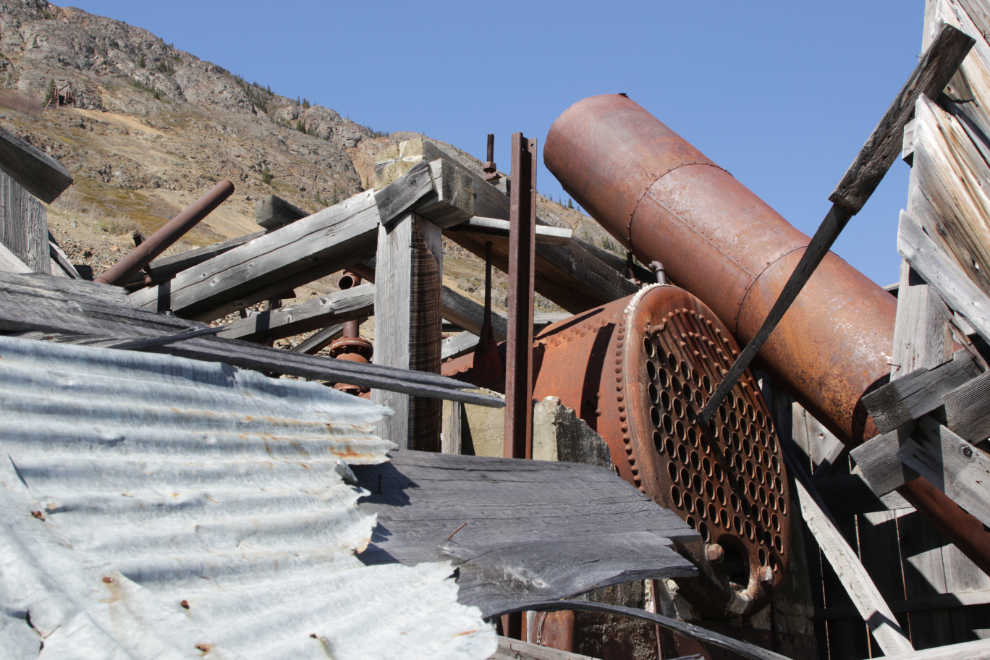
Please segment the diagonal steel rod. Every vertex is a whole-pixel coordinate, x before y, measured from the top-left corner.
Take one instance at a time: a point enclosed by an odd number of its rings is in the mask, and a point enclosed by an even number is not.
[[[895,99],[831,195],[832,206],[758,332],[742,351],[722,380],[698,417],[700,424],[705,425],[711,420],[719,406],[750,364],[823,259],[850,218],[861,209],[901,151],[904,127],[913,115],[916,101],[923,95],[936,98],[949,82],[975,42],[972,38],[949,25],[944,25]]]

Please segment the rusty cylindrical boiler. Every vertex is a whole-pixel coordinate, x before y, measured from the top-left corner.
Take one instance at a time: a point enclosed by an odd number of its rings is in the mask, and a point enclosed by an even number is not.
[[[708,425],[700,427],[695,420],[740,349],[718,317],[694,296],[672,285],[651,285],[634,295],[551,325],[536,337],[534,399],[559,396],[562,404],[576,410],[606,441],[621,476],[683,519],[701,535],[702,541],[678,548],[699,566],[699,577],[679,580],[681,593],[704,615],[725,618],[752,615],[768,602],[787,571],[790,548],[789,494],[784,464],[771,417],[750,371],[738,382]]]
[[[747,342],[755,335],[810,241],[752,192],[633,101],[619,94],[590,97],[571,106],[555,121],[545,142],[544,162],[566,191],[642,262],[662,261],[672,282],[698,296],[741,342]],[[853,447],[875,435],[876,429],[860,401],[863,395],[889,378],[896,299],[834,254],[829,252],[756,357],[759,365],[845,443]],[[898,489],[929,521],[985,571],[990,571],[990,536],[980,523],[921,477]]]

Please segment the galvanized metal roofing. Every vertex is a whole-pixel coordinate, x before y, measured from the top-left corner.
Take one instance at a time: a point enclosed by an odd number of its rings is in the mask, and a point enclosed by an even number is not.
[[[254,372],[167,356],[0,337],[0,638],[11,657],[96,658],[487,658],[496,650],[496,635],[477,609],[456,603],[457,587],[448,564],[364,566],[355,555],[367,546],[376,518],[359,513],[354,503],[365,492],[347,485],[348,464],[379,464],[393,445],[373,435],[372,425],[386,409],[313,383],[271,379]]]

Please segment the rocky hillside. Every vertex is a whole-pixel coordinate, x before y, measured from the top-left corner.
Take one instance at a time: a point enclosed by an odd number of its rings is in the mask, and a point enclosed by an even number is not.
[[[234,195],[171,251],[181,250],[257,231],[253,218],[255,200],[273,193],[311,212],[364,190],[373,175],[375,156],[390,143],[414,137],[416,133],[383,134],[339,115],[335,110],[274,94],[268,85],[249,82],[227,70],[167,44],[148,31],[72,8],[58,7],[39,0],[1,0],[0,5],[0,124],[58,158],[72,173],[76,183],[49,209],[51,227],[76,263],[90,264],[97,273],[129,249],[134,230],[148,235],[221,179],[230,179],[237,189]],[[615,246],[592,220],[551,200],[540,199],[540,210],[555,222],[573,227],[579,236],[609,247]],[[450,247],[451,283],[471,292],[482,270],[477,258]],[[480,173],[480,161],[450,144],[444,148]],[[305,293],[310,296],[329,287],[327,283]]]

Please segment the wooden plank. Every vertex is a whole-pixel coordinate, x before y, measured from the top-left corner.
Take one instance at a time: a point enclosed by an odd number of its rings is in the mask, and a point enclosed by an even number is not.
[[[902,261],[901,265],[893,352],[891,360],[892,381],[922,368],[930,368],[949,361],[952,357],[949,336],[950,330],[934,299],[930,288],[918,274],[912,270],[909,263]],[[927,342],[919,347],[916,342]]]
[[[499,636],[498,641],[498,651],[488,660],[595,660],[591,657],[518,640]],[[675,660],[692,660],[689,658],[681,658]]]
[[[941,646],[911,653],[889,656],[887,660],[985,660],[990,658],[990,639],[982,639],[968,642]]]
[[[159,311],[172,310],[176,315],[197,320],[209,321],[270,298],[371,256],[375,252],[378,227],[378,213],[373,193],[366,191],[304,219],[264,235],[178,274],[168,282],[130,294],[135,304]]]
[[[857,609],[886,655],[913,650],[910,642],[904,634],[892,613],[856,555],[839,533],[835,523],[825,510],[824,505],[807,475],[797,462],[789,446],[782,445],[788,467],[794,477],[795,489],[793,494],[798,500],[804,521],[817,540],[825,556],[831,564]]]
[[[990,398],[990,371],[960,386],[943,396],[943,401],[947,426],[956,434],[965,440],[975,443],[981,442],[990,436],[990,414],[985,405]]]
[[[478,606],[487,618],[522,606],[531,600],[552,600],[631,580],[696,575],[696,567],[672,550],[673,541],[696,542],[700,537],[673,513],[661,508],[608,469],[579,463],[504,459],[403,450],[391,452],[389,464],[353,466],[359,485],[370,493],[357,504],[360,511],[374,515],[385,534],[376,533],[369,548],[359,556],[367,564],[399,562],[412,565],[424,561],[451,561],[458,572],[458,602]]]
[[[973,446],[933,419],[926,417],[918,422],[919,433],[904,443],[897,455],[901,461],[916,471],[963,508],[986,525],[990,525],[990,460],[983,451]]]
[[[50,274],[50,251],[48,239],[47,215],[44,206],[33,197],[11,177],[0,171],[0,241],[34,272]]]
[[[71,341],[81,337],[86,343],[110,347],[134,340],[169,336],[207,328],[204,324],[156,313],[114,300],[112,294],[103,293],[107,288],[124,298],[123,293],[115,287],[51,276],[0,273],[0,331],[11,333],[37,332],[52,340]],[[235,340],[197,337],[149,348],[150,352],[166,353],[204,361],[221,362],[266,373],[289,374],[309,379],[352,383],[368,387],[385,388],[420,397],[455,400],[490,407],[504,407],[504,402],[498,398],[461,391],[473,386],[436,374],[403,370],[372,364],[359,364],[279,350]]]
[[[323,329],[301,342],[290,350],[296,352],[307,354],[316,354],[343,334],[343,324],[336,324]]]
[[[274,230],[310,215],[309,213],[274,195],[270,195],[255,202],[255,219],[257,224],[268,230]]]
[[[481,339],[476,335],[465,331],[443,340],[441,347],[441,360],[446,360],[451,359],[465,355],[474,351]]]
[[[990,299],[979,288],[975,286],[956,264],[952,262],[907,212],[901,211],[898,235],[898,251],[930,286],[935,289],[945,302],[955,311],[961,314],[984,340],[990,343]]]
[[[959,350],[953,359],[934,368],[921,368],[902,376],[864,396],[862,401],[867,410],[871,414],[880,433],[886,433],[919,418],[943,405],[943,396],[970,381],[981,374],[980,366],[967,350]],[[947,345],[944,327],[936,331],[942,344]],[[935,359],[941,359],[943,349]]]
[[[375,364],[439,373],[441,354],[441,294],[442,250],[440,229],[435,225],[413,212],[387,225],[379,226],[376,265],[376,289],[374,312],[376,321]],[[417,401],[403,394],[385,390],[372,390],[372,400],[396,411],[378,423],[378,434],[403,448],[440,451],[441,412],[432,401]]]
[[[82,277],[75,268],[50,232],[48,233],[50,256],[51,260],[55,263],[60,271],[65,273],[65,275],[73,279],[82,279]],[[50,274],[56,275],[55,268],[53,265]]]
[[[454,291],[447,286],[443,286],[441,301],[443,318],[456,324],[465,330],[475,335],[480,335],[484,316],[484,306]],[[493,311],[491,315],[494,334],[497,341],[504,341],[506,337],[506,316]]]
[[[177,273],[193,267],[251,241],[265,235],[264,230],[254,233],[220,242],[167,257],[163,257],[153,260],[145,270],[150,273],[156,283],[161,283],[174,278]],[[139,274],[132,280],[143,282],[143,274]]]
[[[913,72],[830,196],[830,201],[841,206],[851,214],[858,213],[882,179],[902,148],[903,127],[912,118],[916,101],[922,95],[935,99],[949,82],[975,43],[974,39],[949,25],[943,25],[935,39],[922,56]]]
[[[501,237],[507,239],[509,234],[509,221],[492,218],[474,217],[462,223],[449,227],[449,231],[471,231],[478,234]],[[572,238],[572,230],[568,228],[562,228],[543,225],[537,225],[536,230],[536,243],[542,243],[560,245],[568,245]]]
[[[463,405],[458,402],[451,402],[449,405],[450,409],[449,413],[444,416],[441,434],[441,449],[442,453],[447,454],[460,455],[462,452],[462,425]]]
[[[401,179],[386,187],[374,193],[376,203],[381,224],[386,225],[406,215],[423,203],[426,199],[435,197],[433,185],[433,178],[429,163],[421,162],[404,174]]]
[[[0,169],[33,196],[46,203],[52,203],[73,181],[67,169],[58,161],[19,137],[0,127]]]
[[[898,519],[902,564],[907,599],[925,598],[946,593],[945,572],[941,549],[948,541],[917,512],[900,514]],[[952,643],[950,616],[946,610],[929,610],[909,613],[912,637],[918,647],[924,648]]]
[[[311,299],[301,304],[263,312],[229,323],[218,336],[233,339],[239,339],[256,342],[264,342],[270,339],[280,339],[371,315],[374,311],[375,291],[375,284],[363,284],[356,287]]]
[[[990,589],[953,593],[948,593],[897,601],[887,601],[891,609],[895,614],[977,605],[990,604]],[[822,609],[816,609],[814,615],[815,620],[825,620],[847,618],[858,615],[852,606]]]

